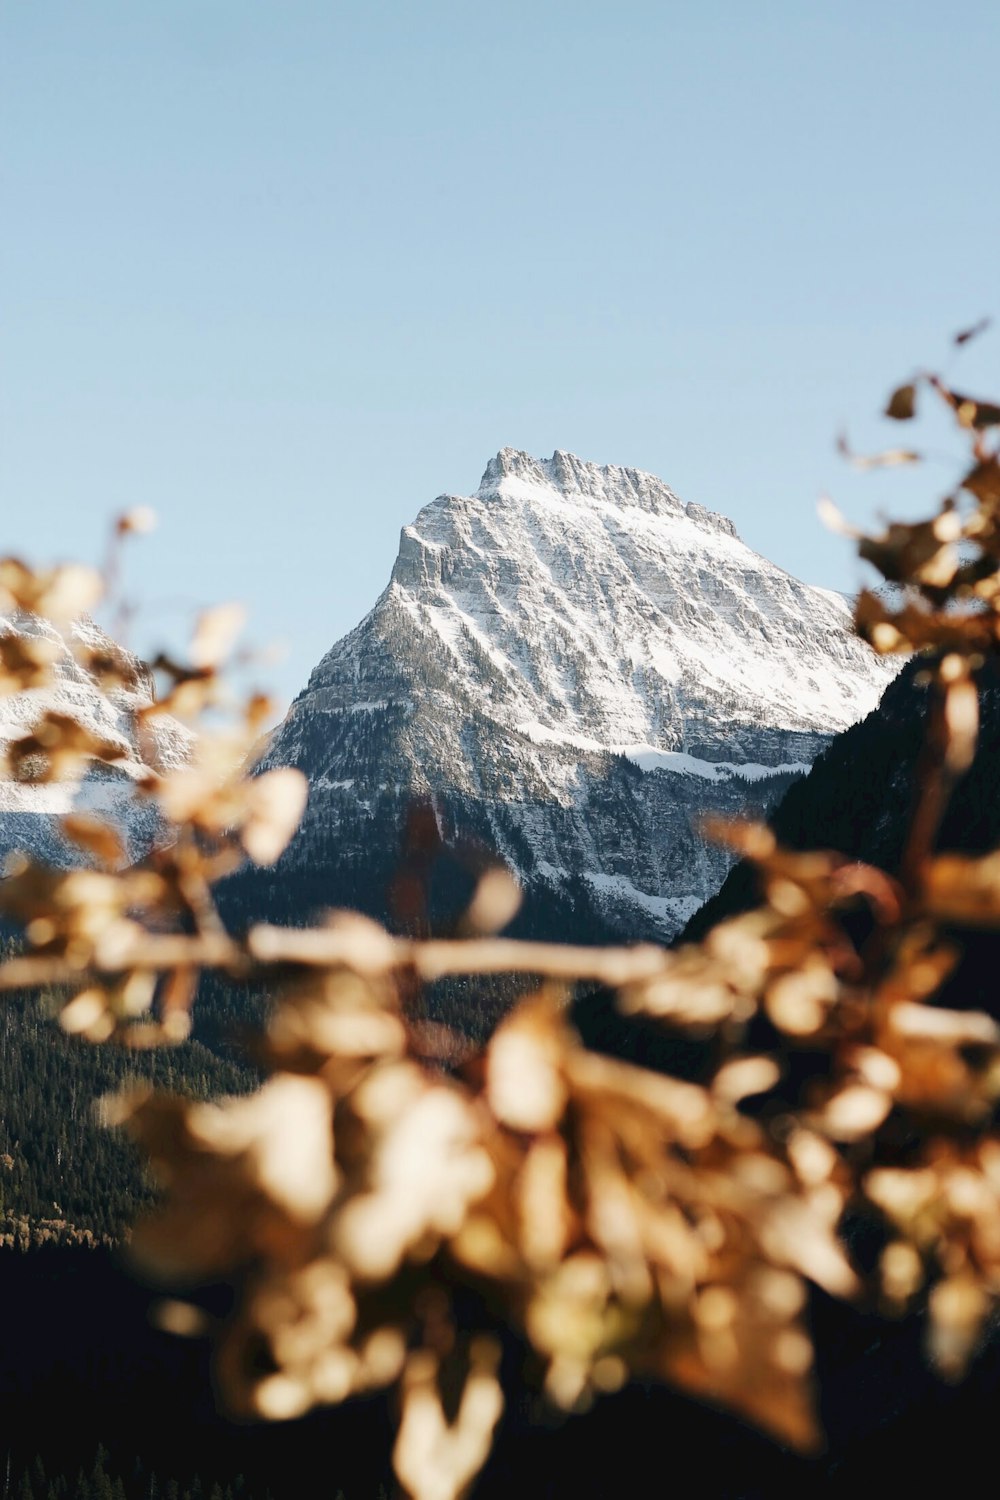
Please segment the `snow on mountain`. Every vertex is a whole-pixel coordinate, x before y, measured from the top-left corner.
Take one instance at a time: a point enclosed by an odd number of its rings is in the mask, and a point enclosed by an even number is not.
[[[701,813],[764,811],[837,732],[872,710],[894,672],[849,632],[850,607],[839,595],[803,584],[749,549],[728,519],[682,501],[663,481],[637,470],[591,464],[559,451],[546,461],[506,448],[489,463],[475,495],[437,497],[403,531],[390,583],[368,616],[322,659],[273,740],[265,765],[294,764],[307,772],[313,788],[304,825],[268,887],[267,898],[294,913],[306,904],[351,904],[378,910],[398,849],[406,808],[416,798],[431,798],[445,841],[459,849],[473,840],[500,853],[550,915],[573,913],[577,928],[668,938],[722,881],[729,858],[700,839],[695,826]]]
[[[0,696],[0,754],[14,741],[28,734],[44,713],[53,712],[68,716],[99,738],[121,748],[121,759],[108,764],[96,763],[78,780],[35,784],[0,775],[0,855],[19,850],[58,865],[74,863],[80,858],[60,836],[57,820],[71,811],[83,811],[107,818],[121,831],[129,856],[138,857],[156,832],[157,814],[148,800],[137,797],[134,783],[151,768],[162,771],[183,763],[189,752],[191,733],[169,715],[159,716],[139,735],[135,713],[152,701],[153,685],[150,670],[136,657],[119,647],[91,619],[79,619],[66,637],[42,616],[21,612],[0,618],[0,636],[13,634],[44,639],[52,654],[53,685]],[[105,653],[114,659],[130,685],[103,690],[74,654],[74,645]]]

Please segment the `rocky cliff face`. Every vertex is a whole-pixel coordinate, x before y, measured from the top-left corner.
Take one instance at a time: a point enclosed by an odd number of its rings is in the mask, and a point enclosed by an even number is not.
[[[181,763],[187,756],[191,735],[167,715],[153,720],[155,728],[138,735],[135,712],[153,700],[152,675],[141,661],[114,644],[91,620],[78,620],[67,638],[40,616],[22,612],[0,617],[0,634],[42,638],[51,655],[55,685],[0,697],[0,754],[15,740],[29,733],[43,713],[51,711],[71,717],[105,742],[121,748],[121,759],[108,764],[96,764],[79,780],[32,784],[0,774],[0,857],[21,851],[56,865],[72,864],[80,857],[59,834],[59,819],[74,809],[106,817],[121,831],[129,857],[138,858],[155,834],[157,818],[152,803],[135,795],[135,782],[150,767],[161,771]],[[112,654],[130,684],[105,692],[75,656],[73,646],[78,645]]]
[[[407,808],[417,798],[431,802],[445,844],[491,848],[517,872],[529,893],[526,926],[594,935],[671,937],[725,876],[727,856],[705,844],[695,829],[700,814],[765,810],[834,736],[874,707],[892,672],[849,633],[849,608],[840,596],[802,584],[746,547],[729,520],[682,501],[660,479],[634,470],[592,465],[560,451],[544,462],[506,448],[491,461],[474,496],[439,496],[404,530],[390,583],[369,615],[322,659],[275,736],[264,765],[298,765],[311,779],[311,797],[303,827],[276,870],[255,888],[251,905],[294,918],[323,903],[381,911]]]

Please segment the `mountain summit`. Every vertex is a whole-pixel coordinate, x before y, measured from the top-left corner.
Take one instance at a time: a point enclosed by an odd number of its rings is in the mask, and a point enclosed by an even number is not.
[[[848,603],[838,594],[804,585],[748,548],[728,519],[682,501],[662,480],[638,470],[591,464],[559,450],[547,461],[507,448],[489,462],[476,494],[435,498],[403,531],[390,583],[367,617],[322,659],[276,733],[265,765],[294,764],[309,775],[312,791],[305,822],[271,885],[271,899],[377,908],[398,849],[406,808],[415,798],[432,799],[443,840],[457,846],[471,839],[498,852],[547,910],[574,911],[574,928],[669,938],[723,878],[728,858],[704,844],[692,827],[699,813],[765,809],[840,730],[872,710],[893,672],[850,632]]]

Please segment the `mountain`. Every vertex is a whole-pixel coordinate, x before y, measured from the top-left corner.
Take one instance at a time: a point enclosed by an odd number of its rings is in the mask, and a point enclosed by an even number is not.
[[[590,937],[672,937],[723,879],[728,857],[699,838],[694,824],[706,811],[729,815],[767,809],[838,732],[873,708],[893,672],[849,632],[849,609],[842,596],[803,584],[749,549],[726,518],[680,500],[664,481],[636,470],[591,464],[559,451],[546,461],[506,448],[489,463],[475,495],[440,495],[404,529],[390,583],[364,621],[328,651],[277,731],[262,766],[295,765],[308,774],[312,793],[302,829],[274,872],[245,877],[239,900],[254,913],[301,920],[311,908],[344,904],[382,912],[409,807],[420,801],[434,813],[432,836],[464,863],[493,850],[519,875],[528,895],[521,929]],[[462,882],[444,867],[439,894],[457,900]],[[417,859],[430,863],[425,829]]]
[[[123,836],[129,857],[139,857],[155,833],[157,817],[151,802],[136,796],[135,783],[151,769],[164,770],[182,763],[188,754],[190,733],[168,715],[157,716],[140,730],[136,714],[153,701],[154,685],[150,669],[87,618],[79,619],[65,635],[40,615],[20,611],[0,616],[0,638],[19,637],[48,662],[54,681],[49,685],[0,696],[0,756],[31,731],[44,714],[66,715],[121,755],[109,764],[95,762],[84,777],[39,783],[19,780],[8,771],[0,773],[0,856],[19,850],[56,865],[66,865],[79,859],[59,833],[59,819],[73,809],[112,819]],[[113,665],[117,686],[102,685],[95,674],[77,657],[89,654]]]

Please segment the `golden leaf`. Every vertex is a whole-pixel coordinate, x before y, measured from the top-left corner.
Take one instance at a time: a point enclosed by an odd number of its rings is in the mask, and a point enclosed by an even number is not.
[[[833,533],[855,539],[861,535],[858,529],[848,523],[838,508],[829,497],[824,495],[817,502],[817,512],[822,523]]]
[[[832,1096],[815,1119],[817,1126],[834,1140],[855,1141],[877,1129],[884,1122],[893,1104],[889,1094],[866,1084],[848,1084]]]
[[[472,1341],[469,1353],[469,1366],[454,1419],[448,1421],[437,1386],[438,1362],[428,1350],[411,1354],[403,1376],[402,1418],[393,1453],[394,1470],[406,1494],[414,1500],[459,1500],[487,1459],[492,1443],[493,1433],[503,1409],[503,1394],[496,1374],[500,1351],[495,1341],[484,1337]]]
[[[824,1023],[830,1009],[838,997],[839,987],[836,977],[820,956],[816,955],[807,960],[802,967],[780,975],[768,985],[765,997],[765,1007],[768,1015],[777,1028],[791,1036],[809,1036],[818,1031]]]
[[[976,683],[967,675],[965,659],[949,656],[942,661],[939,672],[943,687],[943,725],[945,736],[945,763],[949,771],[957,776],[968,770],[974,759],[979,727],[979,697]]]
[[[718,1099],[737,1104],[742,1099],[770,1091],[781,1078],[781,1068],[773,1058],[757,1056],[735,1059],[723,1065],[716,1074],[712,1082],[712,1092]]]
[[[103,581],[95,569],[77,564],[68,564],[35,573],[16,558],[0,558],[0,602],[6,593],[14,606],[28,612],[45,616],[57,623],[67,623],[77,618],[93,606],[103,593]]]
[[[979,1340],[989,1304],[985,1291],[973,1275],[965,1270],[944,1279],[931,1289],[929,1303],[929,1343],[931,1357],[938,1370],[946,1379],[957,1379],[962,1375]]]
[[[477,1118],[459,1091],[442,1085],[428,1085],[410,1065],[389,1065],[365,1079],[357,1091],[356,1106],[373,1131],[371,1158],[363,1187],[339,1210],[332,1233],[339,1252],[354,1274],[368,1281],[382,1280],[394,1274],[412,1246],[457,1234],[471,1206],[491,1189],[496,1171],[481,1143]]]
[[[544,1002],[520,1006],[498,1029],[490,1045],[487,1057],[487,1098],[491,1109],[500,1122],[515,1130],[541,1132],[553,1129],[559,1121],[568,1096],[568,1090],[562,1069],[563,1044],[559,1025]]]
[[[892,1304],[905,1305],[919,1289],[923,1281],[923,1264],[917,1250],[906,1241],[893,1241],[885,1248],[880,1258],[880,1273],[884,1295]]]
[[[956,854],[940,855],[929,861],[924,872],[923,899],[926,911],[936,919],[974,926],[991,926],[1000,924],[1000,851],[982,856],[967,856]]]
[[[519,883],[505,867],[493,866],[480,877],[473,896],[464,916],[462,926],[464,931],[471,933],[490,933],[499,932],[511,922],[520,908],[523,897]]]
[[[125,858],[125,851],[120,835],[113,826],[89,815],[75,813],[62,818],[60,826],[65,836],[82,849],[94,855],[104,866],[113,869],[121,865]]]
[[[912,450],[902,449],[888,449],[873,455],[856,455],[850,448],[846,436],[842,435],[838,440],[837,446],[839,453],[855,467],[864,470],[905,465],[922,461],[922,455]]]
[[[864,1188],[869,1198],[899,1226],[910,1231],[918,1217],[923,1214],[938,1193],[938,1182],[934,1172],[926,1168],[912,1169],[878,1168],[869,1172],[864,1180]]]
[[[309,789],[307,779],[301,771],[291,768],[280,768],[266,772],[250,781],[244,791],[246,814],[240,833],[241,843],[257,865],[271,865],[278,859],[297,829],[306,805]]]
[[[108,1005],[108,996],[103,990],[92,988],[79,993],[62,1008],[59,1017],[60,1024],[67,1033],[85,1036],[90,1041],[105,1041],[114,1033],[115,1022]]]
[[[246,614],[244,606],[238,603],[228,603],[205,611],[199,616],[191,643],[190,654],[192,663],[197,669],[215,668],[226,658],[245,622]]]

